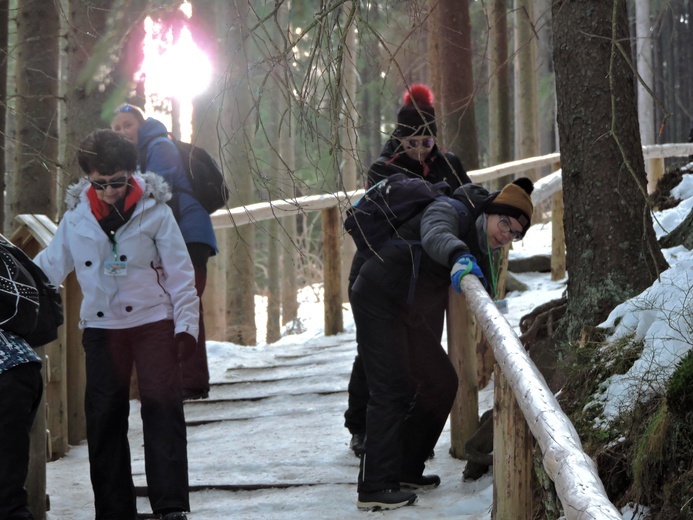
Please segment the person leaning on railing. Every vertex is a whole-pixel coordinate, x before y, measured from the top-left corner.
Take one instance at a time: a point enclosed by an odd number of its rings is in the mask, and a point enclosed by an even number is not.
[[[435,488],[441,483],[438,475],[424,475],[425,462],[440,436],[455,398],[458,382],[456,372],[441,343],[445,311],[451,282],[454,290],[460,293],[462,278],[470,274],[477,276],[491,294],[495,295],[498,276],[492,262],[492,252],[513,241],[522,239],[529,228],[533,211],[530,194],[534,187],[530,179],[522,178],[492,194],[479,185],[467,184],[457,189],[452,196],[466,208],[462,211],[444,197],[434,201],[421,214],[398,228],[398,239],[388,242],[363,264],[353,285],[350,297],[356,327],[358,352],[364,364],[370,397],[367,412],[365,453],[362,458],[358,480],[357,506],[361,509],[392,509],[412,504],[417,498],[414,490]]]

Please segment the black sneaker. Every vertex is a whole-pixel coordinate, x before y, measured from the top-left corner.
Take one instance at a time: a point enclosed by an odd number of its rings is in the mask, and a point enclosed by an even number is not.
[[[357,506],[360,510],[371,511],[391,510],[414,504],[418,498],[416,494],[411,492],[391,489],[373,492],[358,492]]]
[[[400,484],[401,488],[405,489],[409,489],[428,490],[438,487],[441,482],[440,476],[432,474],[430,475],[422,475],[417,478],[409,479],[404,479]]]
[[[361,433],[353,433],[349,446],[351,450],[353,450],[356,456],[360,457],[365,454],[365,434]]]

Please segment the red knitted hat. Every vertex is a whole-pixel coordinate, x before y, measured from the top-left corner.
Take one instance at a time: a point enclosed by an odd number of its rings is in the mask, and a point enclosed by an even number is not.
[[[403,137],[417,135],[437,136],[437,127],[435,122],[434,95],[428,86],[421,84],[415,84],[410,86],[403,96],[403,105],[398,113],[397,120],[397,126],[393,134],[395,137]]]

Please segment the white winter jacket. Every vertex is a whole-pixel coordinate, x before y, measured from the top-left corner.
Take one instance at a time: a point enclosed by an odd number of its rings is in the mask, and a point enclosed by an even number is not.
[[[194,269],[178,226],[170,209],[165,203],[171,197],[167,184],[157,175],[148,173],[132,177],[143,188],[143,194],[129,220],[115,232],[115,247],[93,216],[86,193],[90,186],[86,178],[69,188],[66,199],[68,209],[60,223],[56,234],[46,249],[40,252],[34,260],[57,287],[74,268],[83,294],[79,328],[125,329],[167,319],[174,319],[176,333],[186,332],[197,338],[199,324],[199,302],[194,284]],[[113,276],[104,273],[104,263],[116,259],[127,264],[127,275]]]

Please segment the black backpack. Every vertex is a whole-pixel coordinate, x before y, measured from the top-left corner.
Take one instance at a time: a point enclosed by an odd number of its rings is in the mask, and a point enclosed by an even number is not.
[[[182,158],[184,170],[190,181],[192,189],[190,193],[203,207],[210,214],[226,206],[229,198],[229,190],[220,167],[207,151],[200,147],[180,140],[169,134],[168,138],[173,142]],[[142,172],[146,171],[146,158],[140,157]],[[152,141],[151,145],[159,139],[164,139],[163,136]],[[188,191],[178,189],[177,191]]]
[[[394,173],[373,186],[348,210],[344,223],[345,230],[351,235],[359,251],[375,253],[383,244],[396,238],[397,229],[402,225],[420,213],[432,202],[441,198],[447,199],[459,213],[466,213],[465,205],[450,196],[450,186],[444,182],[433,184],[420,178],[411,178],[402,173]]]
[[[21,298],[16,298],[15,310],[12,310],[13,294],[3,291],[1,301],[2,307],[0,328],[10,331],[22,337],[33,347],[39,347],[57,339],[59,326],[64,322],[61,297],[58,290],[48,279],[41,269],[19,248],[0,235],[0,255],[3,259],[0,263],[0,284],[13,284],[12,291],[21,286],[23,294]]]
[[[172,137],[170,137],[182,157],[185,171],[189,178],[193,189],[192,195],[196,198],[208,213],[212,213],[226,206],[229,198],[229,190],[221,170],[216,162],[205,149],[192,144],[184,142]]]

